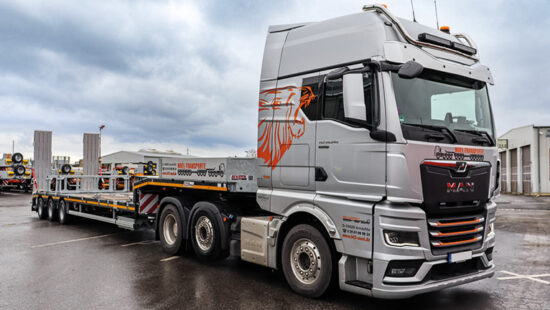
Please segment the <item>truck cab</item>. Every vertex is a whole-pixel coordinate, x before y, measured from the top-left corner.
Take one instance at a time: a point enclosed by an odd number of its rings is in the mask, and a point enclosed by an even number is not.
[[[488,90],[493,81],[489,68],[481,64],[476,46],[467,35],[449,33],[396,17],[384,6],[372,5],[363,7],[363,12],[319,22],[274,26],[269,27],[265,48],[261,76],[259,101],[257,179],[258,185],[257,202],[262,209],[282,217],[286,223],[310,217],[327,238],[336,260],[335,268],[340,289],[366,295],[385,298],[401,298],[490,277],[494,272],[492,253],[495,241],[493,225],[496,209],[493,199],[499,192],[499,163],[497,158],[496,137]],[[302,293],[311,288],[317,271],[310,260],[300,265],[291,261],[303,257],[298,249],[295,256],[281,257],[279,263],[284,268],[285,260],[290,260],[290,267],[297,279],[294,285],[287,274],[287,280],[293,289]],[[292,249],[309,248],[298,243]]]

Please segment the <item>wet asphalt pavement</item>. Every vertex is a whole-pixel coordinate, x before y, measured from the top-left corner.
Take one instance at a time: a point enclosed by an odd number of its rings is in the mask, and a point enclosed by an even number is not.
[[[550,309],[550,199],[504,196],[500,198],[496,230],[497,243],[494,254],[497,270],[493,278],[437,292],[420,295],[406,300],[382,300],[336,291],[321,299],[308,299],[292,293],[285,283],[282,273],[231,258],[214,264],[199,263],[191,254],[175,257],[163,253],[159,243],[152,240],[152,232],[129,232],[110,225],[82,219],[65,226],[38,219],[36,213],[30,211],[30,194],[0,193],[0,309],[236,309],[446,309]]]

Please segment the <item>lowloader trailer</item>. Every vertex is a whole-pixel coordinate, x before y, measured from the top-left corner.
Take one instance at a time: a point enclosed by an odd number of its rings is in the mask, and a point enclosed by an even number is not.
[[[15,189],[27,192],[32,191],[32,168],[28,159],[25,159],[21,153],[16,153],[12,154],[4,154],[4,157],[0,161],[0,191],[5,190],[10,190]]]
[[[487,87],[494,82],[489,69],[481,64],[475,44],[467,35],[438,30],[396,17],[383,6],[373,5],[363,7],[363,12],[319,22],[271,26],[267,35],[260,82],[257,158],[201,158],[162,160],[159,164],[159,176],[138,179],[130,193],[97,193],[38,190],[34,192],[33,207],[43,218],[46,204],[61,216],[82,216],[111,222],[125,228],[152,227],[166,253],[193,251],[200,261],[220,260],[231,254],[247,261],[282,271],[291,289],[304,296],[319,297],[335,282],[341,290],[382,298],[404,298],[491,277],[495,269],[492,255],[495,242],[494,226],[496,205],[493,199],[499,192],[499,166],[493,120]]]

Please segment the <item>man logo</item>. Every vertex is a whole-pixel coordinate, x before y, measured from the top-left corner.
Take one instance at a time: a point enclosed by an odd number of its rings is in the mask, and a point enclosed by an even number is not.
[[[468,166],[466,162],[457,162],[456,165],[456,170],[458,173],[462,173],[466,172]]]
[[[447,182],[447,193],[451,193],[474,192],[474,182]]]

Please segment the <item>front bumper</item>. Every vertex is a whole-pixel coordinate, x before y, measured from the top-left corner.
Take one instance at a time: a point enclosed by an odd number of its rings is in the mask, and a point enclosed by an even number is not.
[[[426,214],[421,208],[408,205],[398,205],[387,203],[376,206],[374,218],[373,236],[374,244],[372,264],[372,285],[368,290],[341,284],[342,289],[379,298],[392,299],[408,298],[415,295],[468,283],[493,276],[495,269],[490,249],[494,247],[495,241],[494,233],[489,233],[489,224],[495,221],[496,206],[495,202],[488,202],[485,209],[487,219],[484,224],[484,237],[480,247],[471,250],[471,258],[463,262],[453,263],[448,263],[448,253],[442,254],[434,254],[431,246]],[[418,233],[420,243],[419,247],[404,246],[398,247],[387,245],[383,237],[383,230],[409,231]],[[386,272],[390,263],[403,261],[416,261],[418,268],[414,275],[406,277],[396,277],[388,276]]]
[[[420,284],[402,285],[397,286],[395,285],[380,284],[372,288],[372,296],[379,298],[390,299],[396,299],[412,297],[412,296],[425,293],[472,282],[491,277],[494,275],[495,269],[494,264],[488,269],[467,275],[446,279],[447,280],[425,282]]]

